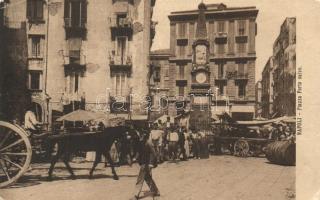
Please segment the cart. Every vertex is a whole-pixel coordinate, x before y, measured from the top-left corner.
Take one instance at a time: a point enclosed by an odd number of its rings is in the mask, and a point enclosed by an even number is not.
[[[32,152],[31,139],[30,134],[21,127],[4,121],[0,121],[0,188],[7,186],[15,182],[28,170],[31,160],[32,156]]]
[[[35,135],[32,135],[27,131],[19,125],[10,123],[8,122],[0,121],[0,189],[14,183],[29,170],[33,153],[37,149],[36,145],[32,145],[36,141],[41,143],[45,143],[49,140],[62,140],[69,137],[70,133],[60,134],[52,133],[54,132],[43,131],[39,134]],[[88,114],[93,114],[88,111],[78,110],[73,112],[75,114],[70,113],[64,116],[73,117],[78,115],[87,120],[96,118],[97,116],[101,118],[101,115],[93,115],[89,116]],[[108,121],[108,126],[115,126],[113,125],[123,121],[123,120],[119,118],[110,119]],[[72,133],[73,136],[77,134],[81,135],[88,134],[94,135],[93,132],[85,132],[81,133]]]
[[[266,146],[270,143],[274,142],[274,138],[270,138],[268,133],[263,132],[257,133],[257,129],[260,131],[264,129],[261,127],[269,127],[270,129],[272,123],[277,123],[282,122],[286,123],[287,121],[294,122],[295,118],[293,117],[282,117],[274,119],[260,121],[235,121],[227,123],[220,124],[220,134],[211,136],[211,140],[213,144],[215,153],[221,153],[221,146],[227,147],[231,154],[241,157],[255,156],[259,156],[263,154]],[[221,130],[225,127],[229,127],[227,129]]]

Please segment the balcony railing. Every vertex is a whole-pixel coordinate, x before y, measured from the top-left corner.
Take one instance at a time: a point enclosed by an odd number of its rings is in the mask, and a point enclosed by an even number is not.
[[[237,35],[235,38],[236,43],[247,43],[248,39],[248,36],[246,35]]]
[[[127,2],[133,5],[134,4],[134,0],[112,0],[112,2],[113,4],[117,2]]]
[[[81,18],[78,23],[74,23],[72,19],[73,18],[65,18],[64,21],[65,21],[64,25],[65,25],[66,34],[66,38],[77,37],[85,38],[86,36],[86,20],[85,18]]]
[[[227,80],[227,78],[226,74],[219,74],[214,78],[217,80]]]
[[[109,19],[111,31],[112,36],[113,40],[116,36],[131,36],[133,33],[133,22],[132,18],[128,17],[123,18],[111,17]]]
[[[248,74],[246,73],[237,73],[235,79],[242,80],[247,80],[248,78]]]
[[[127,29],[127,28],[131,29],[133,24],[132,23],[132,18],[128,17],[123,18],[111,17],[110,19],[109,17],[111,28],[116,29]]]
[[[227,42],[227,38],[228,34],[225,32],[217,32],[219,33],[215,33],[215,42],[219,44],[223,44]]]
[[[131,66],[132,64],[132,56],[130,55],[125,56],[123,55],[115,55],[111,53],[110,56],[110,64],[113,65],[126,65]]]

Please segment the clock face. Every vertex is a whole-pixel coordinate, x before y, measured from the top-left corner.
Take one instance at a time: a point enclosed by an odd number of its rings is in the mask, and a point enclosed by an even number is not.
[[[196,63],[199,64],[205,64],[206,62],[207,47],[204,45],[197,45],[195,49]]]
[[[203,72],[199,72],[196,76],[196,81],[199,83],[205,83],[207,79],[207,77],[205,73]]]

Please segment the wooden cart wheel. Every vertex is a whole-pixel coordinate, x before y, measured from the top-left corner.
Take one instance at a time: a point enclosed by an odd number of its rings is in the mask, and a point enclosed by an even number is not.
[[[0,188],[7,186],[15,182],[26,172],[29,167],[31,159],[32,154],[32,150],[28,135],[23,129],[7,122],[0,121]]]
[[[247,157],[249,153],[249,145],[247,141],[243,140],[239,140],[235,142],[234,147],[234,154],[241,157]]]

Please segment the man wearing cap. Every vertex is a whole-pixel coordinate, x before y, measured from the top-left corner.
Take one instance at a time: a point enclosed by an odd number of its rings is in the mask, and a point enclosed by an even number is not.
[[[150,189],[154,197],[160,196],[160,193],[152,177],[152,169],[157,167],[157,161],[156,156],[157,158],[156,152],[154,148],[151,140],[149,131],[147,131],[142,134],[141,133],[140,142],[141,147],[140,149],[138,163],[139,161],[140,169],[139,174],[137,178],[136,186],[136,190],[133,198],[129,199],[132,200],[138,200],[141,192],[144,181],[146,181],[146,182]]]

